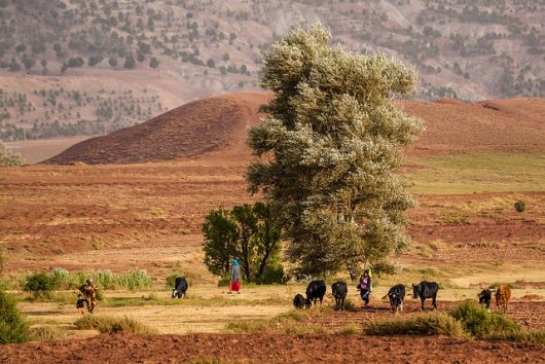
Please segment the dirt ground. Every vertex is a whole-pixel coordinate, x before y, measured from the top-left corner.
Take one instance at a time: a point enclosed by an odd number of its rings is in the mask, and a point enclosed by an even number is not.
[[[321,363],[372,362],[435,363],[536,363],[545,362],[545,349],[544,345],[497,342],[478,342],[465,339],[418,337],[365,337],[358,335],[329,335],[243,334],[223,335],[200,334],[183,336],[103,335],[83,341],[40,343],[24,345],[6,345],[0,348],[0,361],[4,363],[38,362],[42,364],[68,362],[106,363],[177,363],[184,362],[215,363],[304,363],[317,362]]]
[[[144,292],[105,292],[111,301],[99,305],[96,314],[135,318],[166,336],[106,335],[75,330],[73,323],[77,318],[72,300],[76,292],[63,292],[64,298],[47,302],[30,302],[19,291],[19,307],[33,326],[53,326],[66,328],[68,341],[0,346],[0,362],[187,362],[219,358],[218,362],[353,362],[362,360],[417,363],[434,362],[545,362],[544,346],[483,342],[444,338],[418,337],[375,338],[339,334],[346,329],[360,330],[363,323],[376,317],[391,317],[387,303],[379,299],[393,283],[409,285],[425,279],[440,282],[439,311],[451,311],[460,300],[474,299],[481,289],[499,283],[510,283],[514,288],[509,317],[531,331],[545,329],[545,197],[542,152],[534,154],[517,149],[522,143],[520,138],[503,145],[505,133],[495,133],[489,145],[481,145],[491,153],[483,157],[473,150],[453,161],[432,162],[427,158],[445,152],[445,143],[456,144],[463,133],[451,129],[456,138],[441,139],[441,127],[430,127],[420,143],[436,138],[439,144],[430,149],[418,145],[403,171],[417,180],[419,207],[408,211],[411,222],[407,232],[414,242],[403,255],[392,260],[398,270],[395,275],[375,276],[373,304],[371,310],[313,315],[302,326],[310,331],[303,335],[287,334],[301,329],[298,323],[284,323],[258,335],[226,334],[226,324],[263,322],[291,310],[291,300],[295,293],[304,293],[304,285],[245,287],[242,295],[229,296],[203,265],[201,223],[209,210],[254,201],[248,195],[243,177],[248,161],[248,152],[224,139],[226,124],[222,130],[204,130],[219,137],[212,143],[216,147],[235,146],[218,151],[201,150],[207,156],[168,162],[96,166],[79,163],[70,166],[40,165],[0,170],[0,241],[6,248],[3,273],[14,282],[27,272],[60,268],[83,271],[145,269],[154,279],[154,288]],[[485,124],[500,117],[504,123],[524,111],[505,101],[495,109],[473,105],[458,106],[470,124],[475,110],[488,115]],[[188,300],[172,302],[164,284],[165,276],[180,271],[186,272],[191,284]],[[496,154],[497,146],[525,155],[508,163],[516,166],[529,162],[514,172],[505,171],[506,155]],[[404,316],[419,313],[419,302],[408,299]],[[527,202],[526,212],[516,212],[512,204],[519,199]],[[362,302],[351,287],[348,295],[357,308]],[[442,110],[438,108],[425,111],[432,117]],[[531,134],[527,124],[520,131],[522,136]],[[483,170],[482,165],[496,164],[495,169]],[[246,124],[238,123],[237,132],[245,130]],[[470,130],[485,131],[483,123]],[[447,117],[439,122],[450,126]],[[79,338],[95,335],[85,342]],[[205,148],[206,140],[196,146]],[[326,306],[333,300],[329,294]]]

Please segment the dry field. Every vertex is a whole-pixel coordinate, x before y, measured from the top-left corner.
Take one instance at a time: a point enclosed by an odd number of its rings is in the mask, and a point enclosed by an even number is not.
[[[349,298],[356,308],[355,312],[336,313],[327,308],[310,316],[306,321],[269,326],[265,333],[224,335],[230,323],[254,325],[267,322],[291,310],[291,297],[305,288],[301,285],[246,287],[241,295],[232,296],[216,286],[216,278],[207,273],[202,263],[200,224],[208,211],[221,205],[228,207],[253,200],[246,194],[243,176],[248,159],[247,153],[235,148],[177,161],[123,165],[36,165],[0,170],[0,238],[8,248],[4,274],[13,281],[27,272],[61,267],[71,270],[126,272],[131,269],[144,268],[154,279],[154,287],[147,292],[108,291],[96,314],[135,318],[163,334],[192,334],[185,336],[161,336],[103,335],[83,341],[74,339],[98,335],[93,331],[74,330],[74,292],[62,292],[47,302],[30,302],[25,294],[12,287],[22,311],[34,326],[50,326],[65,329],[63,338],[74,340],[0,347],[0,362],[60,362],[64,361],[119,362],[172,362],[220,359],[224,362],[306,362],[310,360],[308,348],[328,347],[322,360],[337,362],[360,359],[366,343],[376,348],[369,360],[401,359],[408,362],[452,361],[467,362],[495,361],[494,355],[523,362],[544,362],[543,347],[528,344],[490,343],[444,338],[372,338],[339,334],[347,332],[359,332],[362,324],[375,317],[390,317],[386,302],[380,300],[390,285],[400,282],[408,285],[424,279],[437,280],[441,285],[439,309],[447,312],[463,299],[474,298],[480,289],[499,283],[511,283],[515,288],[509,317],[529,330],[545,329],[545,197],[545,156],[542,150],[533,153],[471,150],[464,154],[450,153],[412,154],[401,171],[416,181],[413,191],[420,205],[409,213],[412,221],[408,231],[414,242],[408,251],[393,262],[400,268],[399,274],[377,276],[371,310],[364,312],[352,284]],[[170,300],[165,277],[175,271],[186,272],[191,284],[188,300]],[[418,302],[409,300],[404,316],[418,312]],[[512,206],[517,199],[526,201],[526,211],[518,213]],[[245,348],[245,352],[234,350],[237,343]],[[328,295],[325,307],[332,304]]]

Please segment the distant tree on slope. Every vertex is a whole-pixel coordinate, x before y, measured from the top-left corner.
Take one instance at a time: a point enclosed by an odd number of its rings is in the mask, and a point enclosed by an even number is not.
[[[415,204],[406,190],[408,182],[394,173],[395,168],[401,165],[403,148],[411,143],[421,129],[420,122],[399,110],[391,97],[395,95],[407,95],[414,89],[417,78],[415,71],[383,56],[364,56],[346,52],[340,47],[330,48],[331,34],[320,25],[307,30],[295,29],[276,42],[264,59],[262,86],[273,91],[276,97],[262,109],[271,116],[249,131],[248,142],[255,156],[264,158],[251,164],[246,176],[251,194],[262,192],[266,201],[270,205],[287,244],[287,254],[291,261],[298,264],[303,272],[317,274],[337,271],[346,264],[354,264],[381,259],[393,252],[399,253],[409,244],[403,230],[406,223],[404,211]]]

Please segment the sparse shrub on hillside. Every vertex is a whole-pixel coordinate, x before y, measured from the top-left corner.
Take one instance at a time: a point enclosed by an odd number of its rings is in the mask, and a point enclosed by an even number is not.
[[[0,344],[15,343],[21,343],[29,340],[29,331],[27,322],[24,320],[16,306],[15,300],[2,290],[0,288]]]
[[[423,314],[406,318],[397,317],[390,319],[377,319],[369,322],[364,325],[363,332],[368,335],[383,335],[387,336],[396,335],[442,335],[454,337],[462,337],[466,335],[460,322],[447,314],[434,312],[435,313]]]
[[[526,205],[524,201],[522,200],[517,200],[519,201],[515,202],[514,206],[517,212],[524,212],[526,208]]]
[[[24,159],[18,154],[12,153],[0,140],[0,167],[11,167],[20,166],[24,164]]]

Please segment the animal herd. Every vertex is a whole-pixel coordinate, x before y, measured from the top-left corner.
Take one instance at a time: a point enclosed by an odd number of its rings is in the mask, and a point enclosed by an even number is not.
[[[327,288],[325,281],[321,280],[315,280],[310,282],[306,290],[306,299],[302,294],[297,294],[293,300],[293,304],[296,309],[310,308],[312,304],[316,305],[319,299],[321,307]],[[425,311],[425,303],[426,299],[432,299],[432,310],[437,310],[437,297],[440,286],[435,282],[431,282],[423,281],[418,284],[412,284],[413,294],[413,299],[421,299],[421,310]],[[403,312],[403,304],[406,294],[406,289],[404,284],[396,284],[390,288],[388,292],[382,299],[386,299],[388,296],[392,312]],[[331,285],[332,295],[335,299],[335,309],[344,311],[346,298],[348,293],[348,287],[346,283],[342,281],[337,281]],[[495,292],[496,303],[498,311],[507,313],[508,303],[511,297],[511,288],[507,285],[501,285]],[[489,310],[493,292],[489,289],[485,289],[478,295],[480,304]]]
[[[317,305],[318,299],[321,307],[327,291],[327,286],[325,280],[313,280],[308,285],[306,291],[306,299],[302,294],[297,294],[293,300],[293,304],[296,309],[310,308],[313,304]],[[484,289],[478,294],[479,304],[486,307],[489,311],[493,293],[494,293],[496,302],[497,310],[506,313],[508,309],[508,303],[511,297],[511,288],[507,285],[502,285],[494,292],[489,289]],[[437,297],[440,286],[435,282],[431,282],[423,281],[418,284],[412,284],[413,294],[413,299],[421,299],[421,310],[425,311],[425,303],[426,299],[432,299],[432,310],[437,310]],[[388,297],[392,312],[402,312],[406,291],[405,285],[401,284],[396,284],[390,288],[388,292],[382,299]],[[335,310],[345,311],[345,302],[348,292],[348,287],[345,281],[337,281],[331,285],[332,296],[335,298]],[[177,277],[175,281],[174,288],[172,292],[172,298],[186,298],[186,292],[188,288],[188,283],[185,277]]]

